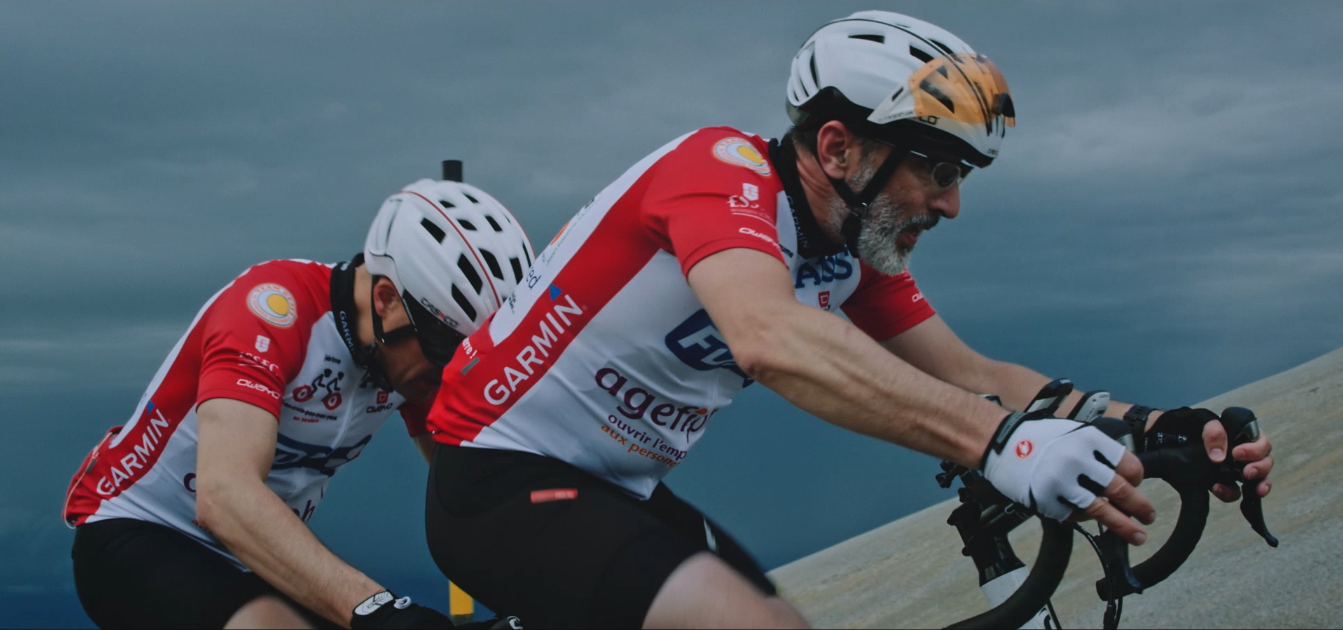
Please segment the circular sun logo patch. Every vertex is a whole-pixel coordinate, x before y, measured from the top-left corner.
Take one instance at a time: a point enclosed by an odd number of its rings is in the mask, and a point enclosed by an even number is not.
[[[768,162],[762,157],[754,145],[745,139],[738,137],[732,137],[721,140],[715,144],[713,151],[716,158],[727,163],[745,167],[764,176],[769,176],[771,172]]]
[[[293,324],[296,318],[296,309],[294,299],[288,290],[279,284],[262,284],[253,288],[248,297],[248,307],[252,312],[265,321],[278,327],[287,327]]]

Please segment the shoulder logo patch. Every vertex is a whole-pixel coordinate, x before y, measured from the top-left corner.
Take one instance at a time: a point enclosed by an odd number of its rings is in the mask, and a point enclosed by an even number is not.
[[[771,171],[768,163],[751,143],[745,139],[738,137],[730,137],[721,140],[714,145],[713,151],[716,158],[727,163],[747,168],[763,176],[769,176]]]
[[[251,291],[248,297],[248,307],[256,315],[263,320],[277,327],[288,327],[293,324],[296,319],[296,308],[294,299],[291,293],[282,285],[268,283],[256,286]]]

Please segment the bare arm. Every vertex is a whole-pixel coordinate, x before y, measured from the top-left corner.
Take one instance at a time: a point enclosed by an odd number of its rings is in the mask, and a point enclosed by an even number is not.
[[[799,304],[794,294],[792,280],[785,267],[767,254],[747,249],[730,249],[705,258],[689,272],[689,283],[726,340],[737,362],[747,374],[803,409],[835,425],[976,468],[991,437],[1004,415],[1002,408],[925,373],[888,352],[847,321],[828,312]]]
[[[415,436],[413,439],[418,450],[427,463],[431,463],[436,443],[430,434]]]
[[[960,339],[940,317],[935,316],[904,332],[880,343],[883,347],[928,374],[974,393],[998,394],[1008,408],[1022,411],[1037,391],[1053,379],[1020,365],[990,359],[973,350]],[[1271,444],[1264,433],[1252,444],[1237,446],[1233,455],[1239,461],[1256,462],[1246,473],[1249,479],[1266,479],[1272,467]],[[1229,441],[1220,423],[1209,422],[1204,431],[1204,441],[1212,461],[1222,461]],[[1112,399],[1105,415],[1119,419],[1128,412],[1133,404]],[[1213,492],[1220,500],[1229,501],[1239,498],[1239,491],[1222,484],[1215,484]],[[1060,414],[1067,415],[1080,401],[1085,392],[1076,389],[1062,404]],[[1149,413],[1146,426],[1150,429],[1160,416],[1160,412]],[[1271,484],[1260,484],[1260,493],[1266,495]]]
[[[970,348],[955,334],[940,316],[934,316],[899,335],[881,342],[883,347],[929,375],[977,394],[995,394],[1001,397],[1006,406],[1015,410],[1023,410],[1030,402],[1035,393],[1052,379],[1023,366],[989,359]],[[1065,411],[1071,408],[1065,405]]]
[[[687,279],[744,371],[794,404],[833,424],[974,468],[981,467],[981,459],[1004,414],[1002,408],[963,389],[932,376],[888,352],[853,325],[828,312],[799,304],[794,295],[792,279],[784,266],[765,253],[747,249],[729,249],[707,257],[691,269]],[[1085,513],[1138,545],[1146,534],[1124,512],[1141,515],[1149,523],[1154,515],[1149,501],[1130,485],[1141,480],[1141,465],[1133,454],[1125,452],[1104,494],[1093,501]]]
[[[993,360],[983,356],[964,343],[939,316],[935,316],[898,335],[880,343],[883,347],[923,371],[939,379],[978,394],[997,394],[1007,407],[1016,410],[1024,410],[1036,393],[1053,379],[1022,365]],[[1112,400],[1105,415],[1121,418],[1132,405],[1128,403]],[[1071,411],[1085,394],[1079,390],[1074,392],[1061,404],[1060,413],[1065,415]],[[1149,419],[1149,427],[1160,414],[1154,412]]]
[[[328,551],[291,509],[264,484],[274,457],[277,432],[277,418],[263,409],[241,401],[219,398],[203,402],[198,409],[199,442],[197,460],[197,519],[241,561],[263,579],[307,608],[347,628],[355,605],[384,588]]]

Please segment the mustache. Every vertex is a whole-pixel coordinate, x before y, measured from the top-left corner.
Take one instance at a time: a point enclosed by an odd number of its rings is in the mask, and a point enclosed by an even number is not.
[[[936,226],[940,220],[938,216],[923,215],[908,218],[900,224],[897,230],[897,233],[909,232],[919,230],[927,230]]]

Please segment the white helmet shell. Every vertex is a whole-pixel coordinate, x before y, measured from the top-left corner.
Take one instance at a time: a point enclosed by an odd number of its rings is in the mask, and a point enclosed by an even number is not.
[[[510,296],[534,258],[533,247],[519,223],[503,205],[482,190],[464,183],[423,179],[405,187],[384,201],[371,227],[365,245],[365,263],[370,274],[388,277],[394,285],[426,308],[447,325],[466,336],[476,331]]]
[[[986,165],[997,157],[1006,128],[1016,124],[1010,94],[1001,73],[986,57],[979,55],[964,41],[942,28],[914,18],[888,11],[862,11],[827,24],[813,33],[793,59],[788,86],[788,113],[795,124],[803,124],[835,92],[866,114],[866,121],[878,126],[908,120],[949,135],[979,154],[973,161]]]

